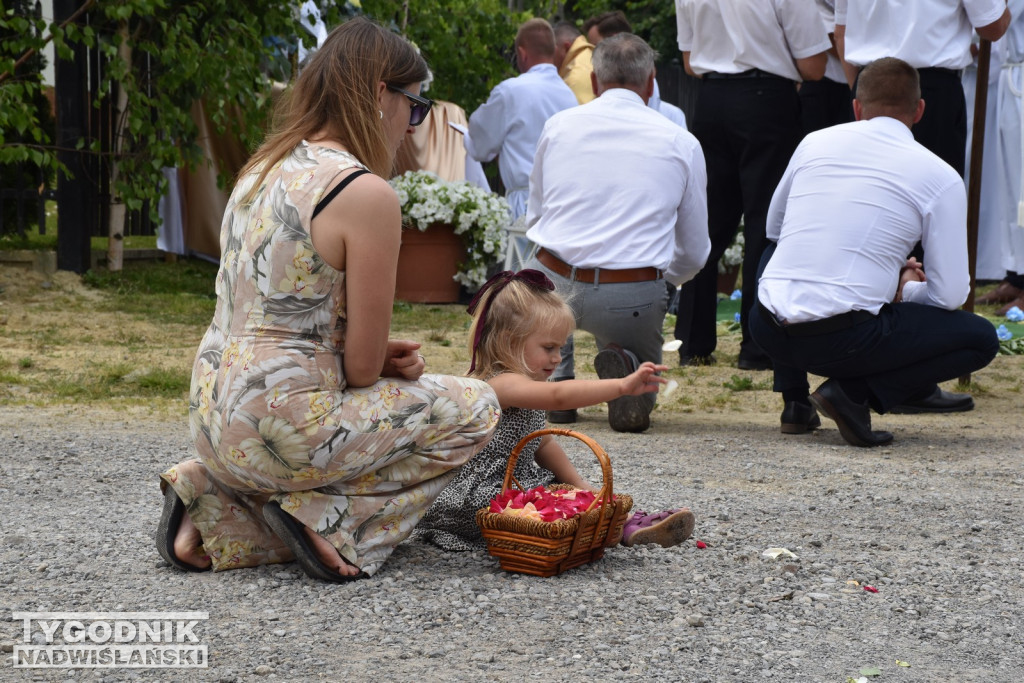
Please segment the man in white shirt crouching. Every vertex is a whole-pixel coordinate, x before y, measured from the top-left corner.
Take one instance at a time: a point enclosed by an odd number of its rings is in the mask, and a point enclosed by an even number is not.
[[[883,57],[862,70],[853,110],[857,120],[809,134],[797,149],[772,199],[767,224],[767,238],[777,243],[759,281],[757,311],[751,318],[751,334],[774,361],[775,391],[783,394],[782,432],[800,434],[821,425],[811,403],[835,421],[843,438],[852,445],[867,447],[891,442],[892,433],[871,430],[870,408],[878,412],[953,412],[973,408],[971,396],[943,391],[936,384],[984,368],[996,354],[999,344],[991,322],[959,309],[970,292],[966,242],[966,192],[958,172],[914,140],[910,128],[924,112],[917,70],[902,60]],[[808,372],[829,378],[808,398]],[[924,265],[906,257],[919,239],[925,248]]]
[[[624,33],[602,40],[593,53],[594,84],[598,99],[551,116],[541,134],[531,176],[527,216],[528,237],[539,248],[525,266],[545,271],[575,312],[578,327],[594,334],[599,350],[594,366],[602,379],[631,372],[637,361],[662,362],[662,327],[668,303],[666,280],[677,286],[693,277],[705,263],[710,249],[707,220],[705,160],[695,137],[645,104],[653,92],[655,53],[640,37]],[[622,398],[609,403],[609,423],[616,431],[646,431],[655,394]],[[562,350],[562,360],[551,379],[569,379],[575,376],[572,338]],[[575,422],[575,415],[549,415],[550,421]]]

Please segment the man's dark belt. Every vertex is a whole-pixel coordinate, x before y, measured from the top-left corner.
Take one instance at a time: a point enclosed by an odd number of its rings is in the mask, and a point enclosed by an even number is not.
[[[536,254],[536,258],[545,266],[562,277],[580,282],[608,284],[641,282],[657,280],[663,278],[663,271],[657,268],[649,267],[622,269],[609,269],[575,268],[542,247]]]
[[[941,75],[958,78],[956,79],[962,78],[962,71],[955,70],[947,68],[933,67],[924,67],[918,69],[919,74],[924,75],[928,74]]]
[[[716,80],[748,79],[753,78],[764,78],[786,80],[792,80],[782,76],[756,68],[736,73],[708,72],[703,74],[703,79]]]
[[[764,320],[788,336],[795,337],[816,336],[851,328],[862,322],[875,318],[876,316],[868,311],[856,310],[823,319],[806,322],[788,324],[780,322],[775,315],[758,301],[756,305]]]

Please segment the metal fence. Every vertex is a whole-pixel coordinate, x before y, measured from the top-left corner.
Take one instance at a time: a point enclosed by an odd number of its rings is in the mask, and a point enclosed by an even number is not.
[[[80,99],[80,103],[59,102],[60,98],[67,96],[59,81],[55,92],[57,127],[53,140],[62,141],[61,127],[79,132],[85,143],[79,149],[89,151],[97,140],[99,153],[80,151],[72,183],[78,184],[85,201],[74,207],[76,228],[89,237],[109,235],[110,170],[108,159],[113,146],[114,122],[114,103],[110,97],[105,97],[94,107],[100,85],[106,77],[107,60],[97,48],[83,48],[84,60],[73,60],[75,85],[73,97]],[[0,234],[16,233],[22,237],[36,224],[41,235],[46,233],[46,205],[48,201],[56,201],[60,212],[62,201],[56,187],[37,168],[25,173],[11,173],[0,187]],[[156,228],[149,216],[149,206],[145,204],[141,210],[127,213],[123,235],[154,235]],[[4,225],[4,214],[12,205],[15,209],[7,214],[15,216],[16,226]],[[88,25],[90,20],[87,14],[82,23]]]

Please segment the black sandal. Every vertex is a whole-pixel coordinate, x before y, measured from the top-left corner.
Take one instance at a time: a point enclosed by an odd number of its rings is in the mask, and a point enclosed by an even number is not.
[[[314,579],[330,582],[341,583],[367,577],[365,573],[361,572],[353,576],[343,576],[328,566],[319,558],[304,532],[304,527],[293,517],[282,509],[279,503],[272,501],[263,506],[263,515],[265,520],[271,528],[288,547],[307,576]]]
[[[170,485],[166,485],[164,493],[164,505],[155,538],[157,549],[161,557],[171,565],[183,571],[196,572],[210,571],[210,567],[201,568],[182,561],[176,555],[174,551],[174,541],[177,535],[183,517],[186,513],[184,504]]]

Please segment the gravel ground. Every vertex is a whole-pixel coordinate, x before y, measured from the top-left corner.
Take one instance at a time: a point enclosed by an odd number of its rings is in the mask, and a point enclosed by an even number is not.
[[[189,454],[186,421],[110,420],[76,409],[5,408],[0,416],[0,680],[385,680],[465,680],[839,681],[875,673],[871,681],[1017,681],[1024,678],[1021,494],[1019,388],[982,400],[974,413],[949,416],[887,416],[876,421],[898,433],[892,446],[868,451],[845,446],[831,422],[814,435],[786,437],[778,433],[778,414],[659,415],[646,435],[611,433],[599,412],[588,412],[576,427],[594,437],[612,455],[616,487],[648,510],[686,503],[697,514],[696,538],[677,548],[613,548],[598,562],[549,579],[507,574],[484,552],[447,555],[421,542],[404,543],[375,577],[350,584],[328,585],[308,580],[294,564],[210,574],[180,573],[159,560],[152,538],[161,507],[156,473]],[[22,642],[22,624],[10,616],[15,611],[190,611],[208,611],[210,616],[195,631],[210,653],[208,669],[13,669],[10,651]],[[586,475],[597,481],[601,472],[583,445],[571,440],[565,442]],[[786,548],[797,557],[765,557],[768,548]]]

